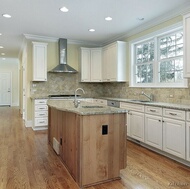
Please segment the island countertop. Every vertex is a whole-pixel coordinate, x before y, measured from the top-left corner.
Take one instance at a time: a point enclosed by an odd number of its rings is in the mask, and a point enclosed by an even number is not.
[[[59,110],[71,112],[81,115],[88,115],[105,114],[116,114],[125,113],[128,111],[124,109],[107,106],[99,105],[96,104],[83,101],[81,101],[79,106],[80,107],[76,108],[74,106],[73,100],[68,100],[69,99],[65,100],[48,100],[47,103],[48,106],[55,108]]]

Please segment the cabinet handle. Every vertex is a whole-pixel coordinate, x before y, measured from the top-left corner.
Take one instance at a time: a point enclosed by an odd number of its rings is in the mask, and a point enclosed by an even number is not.
[[[154,110],[150,109],[151,112],[156,112],[156,110]]]
[[[164,122],[164,120],[161,121]]]
[[[45,121],[41,121],[38,123],[45,123]]]
[[[161,120],[157,120],[160,122],[161,122]]]
[[[38,114],[41,116],[46,115],[44,114]]]
[[[174,113],[168,113],[171,115],[176,116],[178,114]]]

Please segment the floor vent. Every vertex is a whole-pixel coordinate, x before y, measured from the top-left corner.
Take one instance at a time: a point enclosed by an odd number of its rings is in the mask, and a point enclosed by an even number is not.
[[[54,136],[53,141],[53,148],[55,152],[59,155],[59,143]]]

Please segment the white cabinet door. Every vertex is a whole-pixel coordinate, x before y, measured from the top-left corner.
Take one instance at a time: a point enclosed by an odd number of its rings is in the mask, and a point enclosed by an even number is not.
[[[47,43],[32,42],[33,44],[33,81],[47,81]]]
[[[185,123],[184,121],[174,120],[176,119],[163,118],[163,151],[167,152],[178,157],[185,159]]]
[[[84,82],[89,82],[90,80],[90,68],[91,70],[90,65],[90,59],[91,61],[90,55],[91,57],[90,52],[91,54],[90,49],[85,48],[81,48],[81,81]]]
[[[101,82],[102,80],[102,52],[101,48],[81,48],[81,81],[84,82]]]
[[[162,150],[162,117],[158,116],[151,115],[145,114],[145,143],[149,145],[159,149]]]
[[[101,82],[102,80],[102,50],[98,48],[99,49],[91,49],[91,71],[90,69],[91,73],[91,81],[94,82]]]
[[[114,43],[104,47],[103,50],[103,69],[102,74],[103,72],[103,81],[108,82],[114,82],[116,81],[121,82],[126,81],[126,43],[124,42],[118,41]]]
[[[190,14],[188,14],[183,17],[183,33],[184,37],[183,35],[184,51],[184,59],[183,66],[184,64],[183,73],[185,78],[190,78],[190,53],[189,55],[190,49]]]
[[[186,122],[186,160],[190,161],[190,122]]]
[[[130,131],[128,131],[129,134],[131,138],[133,138],[139,141],[145,142],[144,141],[144,113],[137,112],[131,111],[129,113],[128,111],[127,123],[127,127],[129,127]]]

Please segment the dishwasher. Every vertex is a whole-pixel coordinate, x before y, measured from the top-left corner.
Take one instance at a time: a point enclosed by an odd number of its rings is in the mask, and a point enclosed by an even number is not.
[[[111,100],[107,100],[107,106],[110,106],[119,108],[120,106],[120,102],[118,101]]]

